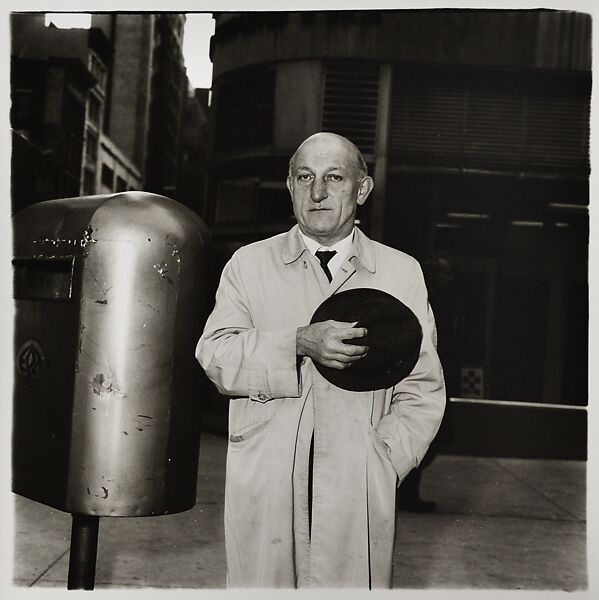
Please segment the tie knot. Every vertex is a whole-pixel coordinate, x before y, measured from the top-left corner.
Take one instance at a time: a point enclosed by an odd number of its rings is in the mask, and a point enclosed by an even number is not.
[[[315,255],[319,260],[323,268],[327,266],[329,262],[333,257],[336,253],[336,251],[331,251],[319,250],[315,252]]]

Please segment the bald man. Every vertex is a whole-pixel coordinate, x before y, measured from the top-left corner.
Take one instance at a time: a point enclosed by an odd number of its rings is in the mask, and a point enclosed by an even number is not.
[[[330,133],[318,133],[304,141],[291,158],[287,182],[297,223],[289,232],[238,249],[223,270],[215,304],[197,348],[197,359],[221,393],[230,397],[225,509],[225,532],[228,587],[391,587],[395,525],[395,487],[422,459],[442,420],[445,398],[443,376],[435,348],[435,328],[420,267],[412,257],[371,240],[354,225],[356,208],[366,201],[374,186],[359,149],[346,138]],[[345,344],[341,340],[364,336],[365,330],[350,323],[331,321],[309,324],[315,309],[330,295],[345,290],[364,287],[380,289],[400,299],[416,314],[424,331],[420,358],[411,375],[392,388],[366,392],[343,391],[326,381],[314,367],[315,362],[337,369],[346,369],[367,354],[368,347]]]

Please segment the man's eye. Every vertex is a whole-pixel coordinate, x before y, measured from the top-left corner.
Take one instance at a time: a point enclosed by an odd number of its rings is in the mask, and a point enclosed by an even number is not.
[[[328,177],[329,180],[337,182],[341,181],[343,179],[341,175],[335,174],[329,174]]]
[[[300,181],[304,181],[302,182],[310,181],[312,177],[311,176],[310,174],[299,174],[297,178],[299,182]]]

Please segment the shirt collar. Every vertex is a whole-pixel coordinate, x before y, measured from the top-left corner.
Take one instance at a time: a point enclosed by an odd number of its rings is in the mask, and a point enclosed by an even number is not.
[[[321,245],[316,241],[304,234],[299,230],[300,235],[309,251],[314,254],[321,249],[329,251],[335,251],[338,255],[347,256],[351,250],[355,227],[350,233],[350,234],[341,240],[330,246],[325,246]]]
[[[355,256],[368,271],[372,273],[376,271],[374,244],[358,227],[354,227],[353,245],[348,258]],[[304,241],[298,225],[296,224],[293,228],[283,235],[282,254],[282,259],[285,264],[290,264],[299,258],[304,251],[309,251]]]

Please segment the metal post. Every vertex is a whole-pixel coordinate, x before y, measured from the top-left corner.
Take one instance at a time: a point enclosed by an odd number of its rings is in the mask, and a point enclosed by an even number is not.
[[[99,516],[72,514],[72,528],[68,578],[67,589],[79,589],[94,590],[99,523]]]

